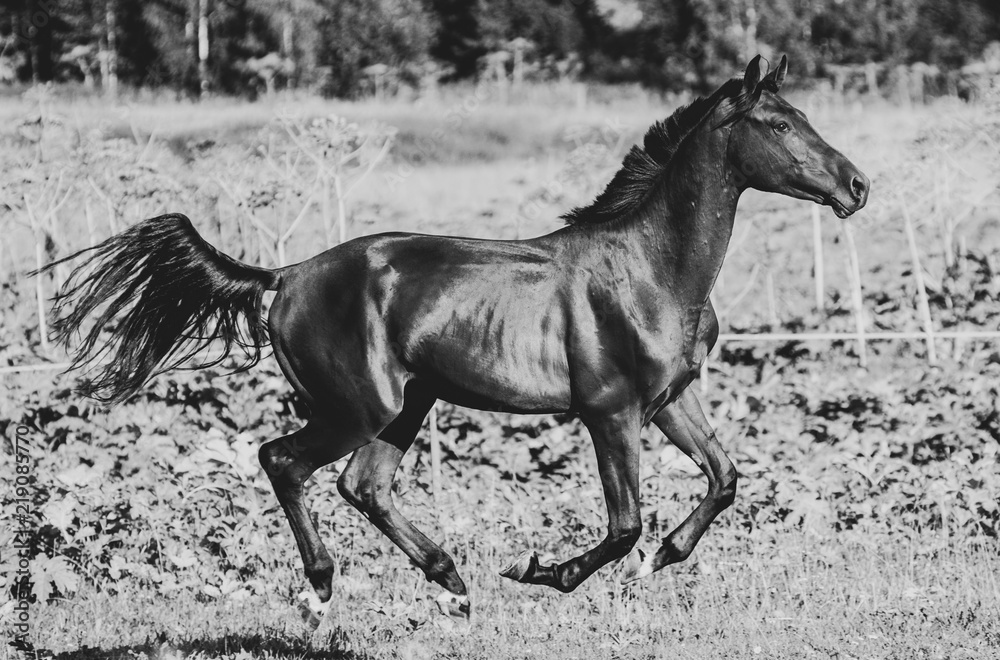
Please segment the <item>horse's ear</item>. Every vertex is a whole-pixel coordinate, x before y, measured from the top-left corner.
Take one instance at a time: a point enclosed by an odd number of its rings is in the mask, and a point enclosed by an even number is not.
[[[743,87],[748,94],[753,94],[761,79],[760,63],[761,57],[758,53],[748,64],[746,68],[743,80]]]
[[[765,78],[773,81],[776,90],[780,90],[786,77],[788,65],[787,64],[787,57],[783,55],[777,68],[768,73]]]

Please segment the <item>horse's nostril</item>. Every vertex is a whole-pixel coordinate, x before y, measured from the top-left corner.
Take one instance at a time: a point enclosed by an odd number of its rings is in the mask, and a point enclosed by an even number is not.
[[[855,175],[851,181],[851,192],[855,200],[861,200],[867,192],[868,188],[868,181],[861,175]]]

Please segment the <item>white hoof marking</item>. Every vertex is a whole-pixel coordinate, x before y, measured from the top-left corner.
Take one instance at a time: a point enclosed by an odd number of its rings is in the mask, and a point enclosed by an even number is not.
[[[315,631],[319,627],[330,608],[332,600],[325,603],[321,602],[316,594],[311,590],[307,590],[300,593],[297,598],[299,611],[304,622],[311,632]]]
[[[623,560],[622,565],[623,572],[620,580],[622,584],[627,584],[645,577],[653,573],[653,560],[656,553],[648,555],[639,548],[634,548],[627,557]]]
[[[470,618],[471,604],[467,595],[458,595],[445,591],[440,594],[436,599],[437,605],[441,613],[454,619],[461,619],[466,620]]]

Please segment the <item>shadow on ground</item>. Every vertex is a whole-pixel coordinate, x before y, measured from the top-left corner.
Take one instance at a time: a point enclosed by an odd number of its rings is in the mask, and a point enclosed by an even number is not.
[[[286,639],[278,636],[257,634],[248,635],[242,634],[175,642],[159,641],[148,641],[144,643],[113,648],[102,648],[84,647],[67,651],[54,652],[25,641],[13,641],[9,644],[25,657],[34,660],[127,660],[169,658],[194,656],[198,658],[247,658],[242,652],[249,652],[253,658],[262,657],[278,660],[367,660],[368,655],[346,650],[342,633],[336,631],[309,639]]]

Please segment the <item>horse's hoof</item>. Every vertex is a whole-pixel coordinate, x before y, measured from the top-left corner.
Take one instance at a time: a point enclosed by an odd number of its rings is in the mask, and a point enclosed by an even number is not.
[[[317,595],[312,591],[307,590],[298,595],[298,607],[300,615],[311,633],[315,631],[322,622],[330,607],[332,601],[321,602]]]
[[[622,561],[621,566],[622,572],[620,580],[621,584],[627,584],[645,577],[653,573],[652,560],[655,555],[648,555],[636,546]]]
[[[533,574],[538,565],[538,557],[536,551],[530,550],[523,553],[509,565],[500,572],[501,576],[520,582],[524,582],[525,578]]]
[[[469,620],[471,613],[471,602],[467,595],[459,595],[445,591],[436,598],[437,605],[441,613],[457,621],[462,622]]]

